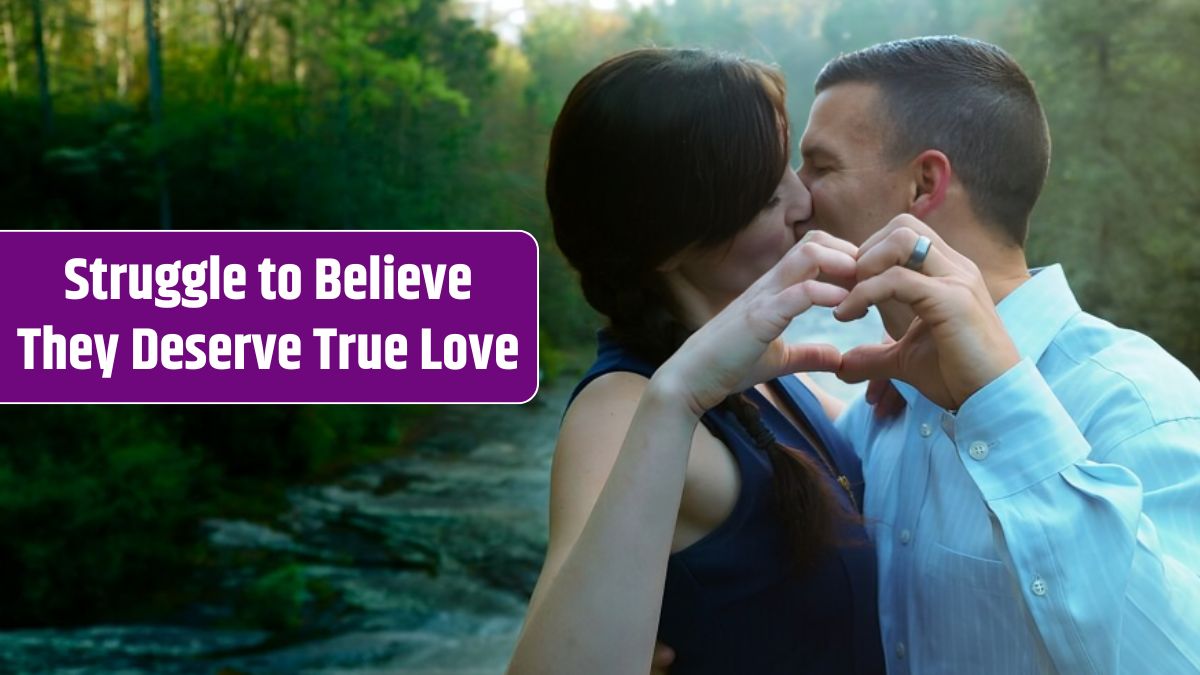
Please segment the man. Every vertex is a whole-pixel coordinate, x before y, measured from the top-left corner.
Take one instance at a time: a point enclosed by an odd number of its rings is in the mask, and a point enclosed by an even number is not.
[[[1195,376],[1147,338],[1081,312],[1059,266],[1029,274],[1023,250],[1030,215],[1049,167],[1049,135],[1033,87],[1013,59],[995,46],[959,38],[924,38],[881,45],[836,59],[819,74],[810,121],[801,142],[802,176],[814,199],[814,226],[859,244],[859,283],[835,315],[850,320],[878,302],[894,344],[859,348],[844,355],[842,374],[847,380],[893,377],[908,406],[900,418],[880,421],[863,405],[854,405],[838,421],[864,458],[865,517],[873,526],[880,565],[881,629],[890,672],[1188,673],[1200,670],[1200,389]],[[877,234],[872,230],[897,212],[918,217],[899,217]]]
[[[990,44],[941,36],[888,43],[837,58],[820,73],[808,126],[801,141],[802,179],[813,193],[813,226],[858,244],[858,283],[834,315],[848,321],[878,304],[894,344],[862,346],[845,354],[840,375],[851,382],[891,377],[908,405],[897,418],[878,417],[861,401],[844,412],[838,422],[864,459],[865,517],[871,527],[879,558],[881,630],[889,673],[1194,673],[1200,671],[1200,381],[1147,337],[1115,327],[1080,310],[1059,266],[1029,272],[1023,249],[1030,216],[1048,170],[1050,136],[1032,85],[1011,57]]]

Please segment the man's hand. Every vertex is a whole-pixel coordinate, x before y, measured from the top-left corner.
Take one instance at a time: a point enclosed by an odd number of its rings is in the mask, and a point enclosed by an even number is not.
[[[867,403],[872,406],[875,419],[884,420],[899,415],[906,406],[906,401],[893,384],[890,379],[884,378],[870,380],[865,395]]]
[[[866,402],[872,406],[874,417],[878,420],[883,420],[897,416],[904,411],[907,403],[891,380],[885,377],[878,377],[870,380],[865,393]],[[883,341],[884,344],[891,344],[896,341],[885,333]]]
[[[673,663],[675,656],[673,649],[661,642],[656,641],[653,655],[651,665],[650,675],[668,675],[670,665]]]
[[[849,383],[872,379],[895,378],[910,383],[933,402],[946,409],[957,409],[974,393],[1020,361],[1017,350],[1002,323],[977,265],[952,249],[928,226],[911,215],[900,215],[860,246],[857,262],[857,284],[834,310],[835,317],[845,322],[863,317],[869,307],[895,299],[916,314],[903,337],[891,344],[861,346],[844,354],[838,376]],[[920,235],[929,238],[933,244],[919,272],[905,268]]]

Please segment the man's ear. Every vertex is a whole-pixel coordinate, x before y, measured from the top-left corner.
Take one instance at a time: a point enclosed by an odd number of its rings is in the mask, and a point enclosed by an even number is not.
[[[915,158],[912,165],[914,173],[914,192],[909,211],[912,215],[924,220],[944,203],[953,174],[950,162],[944,153],[936,150],[926,150]]]

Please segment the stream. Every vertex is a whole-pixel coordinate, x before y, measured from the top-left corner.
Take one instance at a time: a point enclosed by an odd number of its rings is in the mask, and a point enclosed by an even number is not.
[[[496,675],[504,671],[521,625],[528,595],[536,581],[545,547],[550,465],[559,420],[575,378],[544,381],[536,399],[522,406],[445,406],[436,412],[430,431],[398,457],[360,467],[330,484],[294,487],[288,491],[289,508],[270,523],[215,519],[204,523],[211,543],[227,560],[220,571],[222,585],[239,592],[254,585],[253,570],[281,569],[272,579],[258,584],[267,589],[266,613],[278,608],[277,621],[297,623],[279,631],[214,628],[229,611],[218,598],[181,625],[103,625],[72,629],[43,629],[0,632],[0,673],[171,673],[232,675],[270,673],[335,673],[409,675]],[[796,321],[786,335],[793,340],[828,341],[845,350],[856,341],[875,341],[881,333],[877,317],[847,326],[836,326],[825,311],[813,310]],[[819,374],[818,382],[845,399],[860,390]],[[288,588],[273,605],[270,587]]]
[[[336,600],[323,616],[303,618],[321,627],[319,635],[280,645],[265,631],[139,625],[0,632],[0,672],[119,673],[392,673],[401,675],[492,674],[503,672],[523,617],[527,595],[536,580],[544,551],[550,463],[558,422],[573,380],[546,381],[535,400],[522,406],[448,406],[438,410],[431,431],[402,456],[358,468],[332,484],[289,489],[290,508],[269,526],[242,520],[213,520],[206,523],[211,543],[234,559],[295,561],[287,570],[304,586]],[[236,568],[225,572],[229,586],[246,585]]]

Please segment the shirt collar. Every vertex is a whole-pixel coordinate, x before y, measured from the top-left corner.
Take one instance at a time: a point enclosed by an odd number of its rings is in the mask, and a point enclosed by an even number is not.
[[[1082,311],[1068,284],[1061,265],[1055,265],[1031,270],[1032,278],[1021,284],[998,304],[997,310],[1021,357],[1037,363],[1067,322]]]
[[[997,305],[997,311],[1021,358],[1027,358],[1036,363],[1049,347],[1054,338],[1071,318],[1082,311],[1068,284],[1060,264],[1030,270],[1032,277],[1016,288]],[[898,380],[891,381],[910,407],[923,397],[913,386]]]

